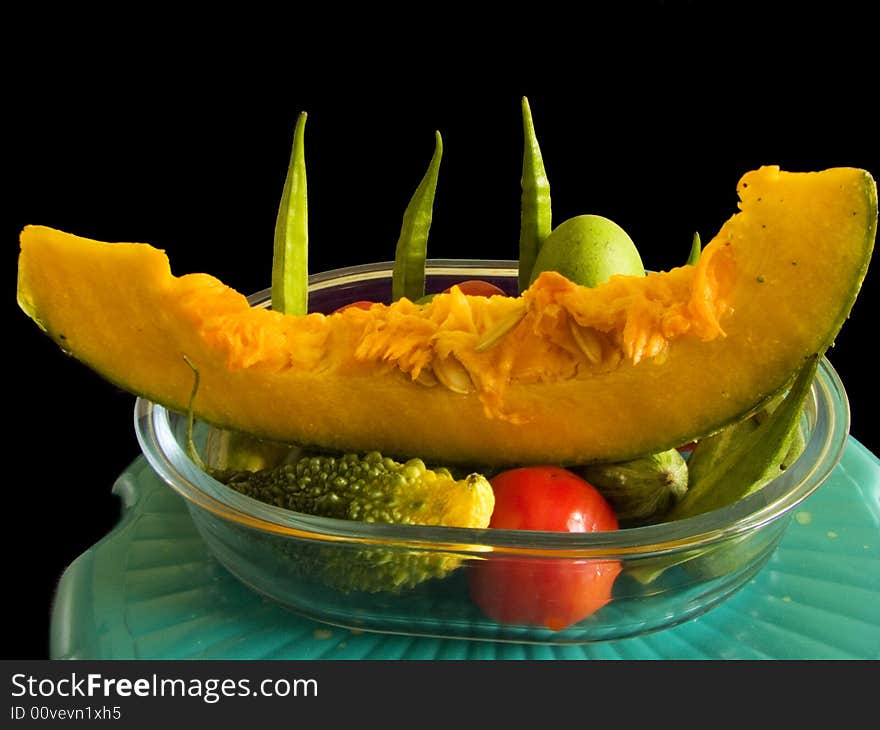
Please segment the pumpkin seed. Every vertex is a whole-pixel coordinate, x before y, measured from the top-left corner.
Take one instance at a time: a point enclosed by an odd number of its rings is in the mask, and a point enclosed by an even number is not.
[[[433,367],[434,373],[439,381],[448,389],[455,393],[466,395],[474,390],[473,382],[468,372],[455,356],[450,355],[442,359],[435,360]]]
[[[602,339],[598,332],[593,328],[580,326],[575,320],[569,319],[569,328],[573,338],[580,349],[590,362],[597,365],[602,362],[603,356],[603,348]]]
[[[475,351],[480,352],[486,351],[495,345],[524,319],[528,309],[524,303],[509,314],[499,320],[483,334],[475,347]]]
[[[433,387],[437,385],[439,381],[430,367],[424,367],[419,370],[418,376],[413,381],[426,387]]]

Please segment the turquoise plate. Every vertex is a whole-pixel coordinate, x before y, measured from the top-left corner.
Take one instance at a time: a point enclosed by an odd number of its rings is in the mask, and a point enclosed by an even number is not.
[[[538,645],[422,638],[350,631],[300,617],[245,588],[209,554],[190,518],[182,498],[161,482],[142,457],[135,460],[113,486],[123,503],[123,518],[108,535],[78,558],[62,575],[53,606],[50,653],[52,659],[876,659],[880,658],[880,461],[851,436],[842,459],[828,481],[797,509],[789,529],[771,559],[751,582],[723,604],[682,625],[636,638],[583,645]]]

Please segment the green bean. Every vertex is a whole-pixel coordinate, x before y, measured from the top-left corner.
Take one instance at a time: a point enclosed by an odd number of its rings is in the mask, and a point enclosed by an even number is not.
[[[392,278],[392,299],[396,301],[404,297],[414,301],[425,295],[425,266],[428,236],[432,220],[434,200],[443,148],[440,132],[438,130],[435,134],[435,149],[427,171],[416,190],[404,213],[400,235],[397,243]]]
[[[543,241],[550,234],[552,223],[550,188],[536,136],[528,99],[523,96],[522,107],[524,134],[524,147],[521,186],[522,190],[519,250],[519,270],[518,283],[520,292],[524,291],[529,285],[534,264]]]
[[[696,265],[701,255],[701,240],[698,232],[695,232],[693,238],[691,250],[688,258],[685,265]]]
[[[286,314],[305,315],[308,309],[308,205],[306,171],[304,155],[304,131],[307,115],[303,111],[297,120],[289,164],[275,226],[271,294],[272,309]]]

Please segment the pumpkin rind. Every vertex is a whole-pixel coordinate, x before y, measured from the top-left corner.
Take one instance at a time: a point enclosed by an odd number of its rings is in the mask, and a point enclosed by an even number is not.
[[[705,248],[697,267],[683,267],[630,282],[619,276],[591,291],[547,275],[519,297],[467,297],[459,291],[437,296],[425,308],[404,300],[394,305],[296,317],[249,307],[243,296],[206,274],[173,277],[166,254],[146,244],[100,243],[36,225],[22,231],[18,295],[20,305],[60,346],[118,386],[180,411],[187,407],[193,377],[184,355],[199,369],[201,380],[195,410],[203,420],[270,438],[347,451],[373,451],[446,463],[565,464],[623,460],[669,448],[709,433],[749,412],[784,386],[805,358],[828,349],[849,313],[868,268],[876,232],[877,188],[867,171],[840,167],[816,173],[792,173],[766,167],[746,174],[739,183],[740,209]],[[485,351],[476,350],[481,335],[506,319],[516,323]],[[571,336],[573,323],[585,328],[591,337]],[[596,341],[607,358],[596,363]],[[585,354],[578,341],[593,343]],[[401,338],[382,335],[405,330]]]

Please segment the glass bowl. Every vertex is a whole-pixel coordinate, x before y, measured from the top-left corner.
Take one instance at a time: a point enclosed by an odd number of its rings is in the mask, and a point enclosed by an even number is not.
[[[602,533],[583,534],[378,524],[325,518],[288,511],[251,499],[208,476],[187,456],[187,417],[140,398],[135,406],[135,428],[144,455],[157,474],[184,498],[195,526],[216,558],[243,583],[296,612],[316,620],[353,629],[437,637],[544,643],[580,643],[627,638],[676,625],[706,612],[747,583],[771,556],[788,526],[794,508],[818,488],[839,462],[849,433],[849,409],[845,391],[830,362],[822,360],[800,424],[807,444],[800,458],[766,487],[730,506],[684,520]],[[561,575],[609,569],[613,580],[610,600],[578,623],[556,630],[540,625],[498,623],[485,615],[470,597],[470,575],[490,567],[514,566]],[[325,313],[356,300],[390,301],[392,263],[386,262],[320,273],[310,278],[310,308]],[[429,260],[426,290],[429,294],[466,279],[485,279],[512,293],[516,286],[517,266],[513,261]],[[217,430],[197,422],[193,434],[200,450]],[[268,289],[249,298],[254,306],[268,306]]]

